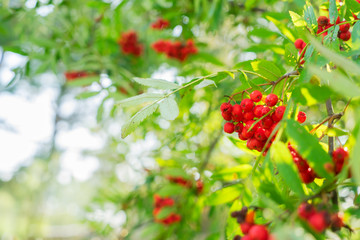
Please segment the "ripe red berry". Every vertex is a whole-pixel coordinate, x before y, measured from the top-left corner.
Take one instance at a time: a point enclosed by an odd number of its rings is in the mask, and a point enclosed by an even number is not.
[[[241,133],[244,127],[242,123],[237,123],[235,126],[235,130],[233,131],[240,133]]]
[[[243,234],[248,234],[249,231],[253,225],[253,224],[245,222],[241,224],[240,223],[240,227]]]
[[[306,46],[306,43],[301,39],[297,39],[294,43],[295,47],[298,49],[303,49],[304,47],[302,46]]]
[[[340,35],[338,35],[340,39],[344,40],[342,41],[347,41],[351,38],[351,34],[350,31],[346,31],[348,32],[342,32],[338,34]]]
[[[309,217],[308,222],[311,228],[315,231],[319,233],[323,232],[327,227],[327,225],[328,225],[325,217],[326,217],[324,213],[322,212],[318,212]]]
[[[277,107],[274,113],[274,114],[276,118],[276,119],[280,119],[280,120],[282,119],[286,109],[286,106],[280,106],[278,107]]]
[[[326,16],[320,16],[317,20],[319,26],[324,27],[330,23],[329,17],[328,19]]]
[[[243,115],[244,120],[253,120],[255,116],[253,112],[251,111],[247,112],[246,111]]]
[[[313,182],[315,178],[314,174],[311,172],[300,172],[300,176],[302,180],[305,184],[308,184]]]
[[[252,138],[248,139],[246,144],[247,148],[251,150],[255,149],[255,148],[257,144],[256,140],[255,138]]]
[[[230,122],[228,122],[224,124],[224,130],[225,132],[230,134],[234,132],[235,128],[234,124]]]
[[[224,120],[229,121],[233,120],[232,119],[232,113],[230,112],[224,112],[226,111],[222,112],[222,116]]]
[[[262,98],[262,93],[260,91],[256,90],[254,91],[250,94],[250,96],[251,100],[255,102],[260,102]]]
[[[332,230],[336,231],[341,229],[344,225],[344,223],[342,219],[339,215],[340,214],[336,213],[331,215],[331,226]]]
[[[255,240],[267,240],[269,236],[269,234],[265,226],[261,225],[254,225],[249,231],[249,233],[250,239]]]
[[[247,112],[252,110],[254,106],[254,102],[250,99],[246,99],[248,98],[244,99],[243,99],[240,104],[242,109],[243,109],[244,112]]]
[[[241,140],[245,139],[244,140],[248,139],[252,137],[254,133],[254,131],[249,131],[245,128],[244,127],[241,133],[243,139]]]
[[[246,130],[250,130],[251,132],[255,132],[258,127],[259,127],[259,123],[258,123],[253,126],[252,125],[256,122],[253,120],[249,120],[251,121],[247,121],[245,127]]]
[[[349,31],[350,27],[350,24],[348,23],[340,25],[339,26],[339,31],[344,32],[345,32]]]
[[[236,122],[241,122],[243,120],[243,116],[241,106],[237,104],[235,104],[232,108],[232,119]]]
[[[252,238],[248,235],[246,235],[242,237],[241,240],[252,240]]]
[[[261,120],[261,126],[265,129],[270,129],[272,126],[274,122],[273,121],[270,116],[267,116]]]
[[[245,136],[242,134],[244,131],[244,129],[242,129],[242,131],[238,133],[238,136],[240,140],[245,141],[250,137]]]
[[[271,111],[271,109],[267,106],[263,106],[262,111],[262,116],[266,115],[267,113]]]
[[[306,203],[302,203],[298,208],[298,214],[301,219],[306,220],[312,216],[315,212],[315,208],[310,204]]]
[[[266,105],[270,107],[275,106],[277,104],[278,100],[278,96],[274,94],[270,94],[266,97],[265,101]]]
[[[265,131],[267,131],[263,128],[259,127],[255,132],[254,134],[255,138],[259,141],[265,141],[267,138],[265,134]]]
[[[306,121],[306,114],[304,112],[300,111],[297,116],[297,121],[300,123],[302,123]]]
[[[263,115],[262,114],[263,105],[256,105],[253,110],[253,112],[255,116],[255,117],[259,118]]]
[[[337,161],[340,160],[344,160],[348,158],[349,157],[349,153],[345,149],[340,147],[341,148],[339,148],[334,151],[333,150],[332,157],[333,155],[333,160]]]
[[[233,106],[229,103],[222,103],[220,107],[221,112],[232,112],[232,110]]]

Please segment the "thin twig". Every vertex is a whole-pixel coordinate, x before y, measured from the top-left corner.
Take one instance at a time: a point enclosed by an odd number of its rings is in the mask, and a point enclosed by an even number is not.
[[[217,136],[211,143],[202,164],[199,170],[199,172],[203,172],[205,169],[208,163],[215,148],[222,135],[222,128],[221,130],[218,134]]]

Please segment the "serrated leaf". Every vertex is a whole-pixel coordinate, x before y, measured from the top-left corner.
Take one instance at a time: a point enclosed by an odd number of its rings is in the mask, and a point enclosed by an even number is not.
[[[307,24],[310,29],[314,29],[317,25],[317,21],[315,13],[313,8],[312,5],[308,4],[303,8],[305,8],[304,13],[304,18]]]
[[[296,40],[293,33],[291,31],[286,25],[280,22],[280,21],[273,17],[268,15],[268,16],[265,17],[270,21],[273,22],[283,35],[285,35],[290,41],[294,42]]]
[[[160,113],[163,118],[167,120],[174,120],[179,114],[179,109],[176,101],[172,98],[168,97],[169,98],[166,98],[162,101],[159,103]]]
[[[302,27],[306,26],[306,23],[302,16],[301,16],[298,14],[292,11],[289,11],[290,17],[291,15],[292,22],[293,22],[295,27]]]
[[[158,89],[162,89],[166,90],[171,89],[175,89],[179,88],[179,85],[176,84],[165,80],[148,78],[133,78],[134,81],[145,86],[152,87]]]
[[[346,0],[346,4],[349,10],[350,9],[353,10],[351,11],[355,13],[360,11],[360,4],[355,0]]]
[[[275,142],[272,146],[270,151],[271,155],[271,159],[276,162],[276,165],[280,175],[284,180],[284,183],[293,191],[299,196],[303,196],[305,195],[299,175],[297,170],[296,169],[291,156],[290,152],[284,143],[280,142]]]
[[[329,87],[333,89],[333,91],[347,97],[356,97],[360,96],[360,89],[356,84],[352,82],[346,77],[342,74],[335,70],[330,73],[324,70],[321,70],[317,67],[312,66],[308,66],[311,73],[315,74],[321,79],[323,83],[328,84],[329,84]]]
[[[297,145],[297,150],[302,157],[307,160],[309,164],[319,176],[324,177],[331,179],[333,176],[325,170],[324,164],[333,162],[330,157],[323,149],[319,143],[318,139],[314,136],[309,133],[305,128],[298,123],[292,119],[287,120],[286,132],[289,138],[290,138],[290,142]]]
[[[219,190],[214,192],[209,196],[208,197],[205,202],[206,205],[218,205],[233,201],[234,200],[238,197],[240,196],[243,191],[243,186],[238,184],[237,185],[233,185],[229,187],[223,188]]]
[[[251,64],[252,67],[255,72],[273,81],[276,81],[282,74],[281,75],[281,70],[272,62],[265,60],[260,60],[256,61],[253,61]]]
[[[312,44],[315,48],[318,51],[325,57],[331,61],[339,67],[343,68],[346,72],[355,74],[360,75],[360,65],[359,65],[343,56],[330,50],[322,45],[320,42],[310,35],[308,35],[309,38]]]
[[[122,126],[121,133],[121,137],[124,139],[126,137],[135,130],[135,129],[142,121],[153,113],[155,112],[158,107],[158,104],[151,104],[143,108],[138,112],[127,122]]]
[[[139,105],[146,102],[156,101],[164,97],[164,95],[159,93],[144,93],[139,95],[125,99],[115,103],[123,107],[134,106]]]
[[[336,4],[336,0],[329,0],[329,15],[330,23],[334,24],[338,16],[338,12]]]

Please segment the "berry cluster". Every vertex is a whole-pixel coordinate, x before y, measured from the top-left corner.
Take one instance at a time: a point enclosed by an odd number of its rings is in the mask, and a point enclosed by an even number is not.
[[[330,172],[332,172],[336,174],[339,174],[343,168],[344,164],[348,164],[347,163],[349,156],[349,154],[347,150],[341,147],[332,152],[332,157],[333,163],[326,163],[328,164],[324,167]]]
[[[302,203],[298,208],[298,214],[299,218],[307,222],[310,227],[316,232],[321,233],[325,231],[325,230],[330,227],[333,231],[341,230],[340,229],[345,226],[342,219],[339,215],[339,213],[335,213],[331,214],[328,212],[324,210],[319,210],[317,209],[312,205],[308,203]]]
[[[231,213],[231,217],[236,218],[238,223],[240,224],[240,226],[241,230],[244,235],[243,237],[237,235],[232,239],[235,240],[270,240],[274,238],[269,234],[269,233],[267,229],[264,225],[255,224],[254,217],[255,219],[255,211],[251,210],[250,210],[245,206],[239,211],[235,211]]]
[[[169,181],[177,184],[187,188],[191,188],[193,187],[193,183],[189,180],[184,179],[183,177],[167,176],[167,178]],[[202,181],[197,179],[195,187],[196,188],[196,192],[199,194],[203,191],[204,185]]]
[[[159,18],[158,20],[151,24],[151,28],[154,29],[156,29],[161,30],[170,26],[170,22],[169,21],[165,19]]]
[[[76,79],[85,77],[90,76],[90,74],[84,71],[71,71],[69,72],[65,72],[64,74],[67,81],[72,81]]]
[[[338,38],[342,39],[344,41],[348,41],[351,37],[351,32],[349,31],[350,27],[350,23],[342,24],[346,21],[340,21],[340,17],[338,17],[335,24],[340,24],[339,26]],[[318,34],[331,27],[335,25],[333,24],[331,24],[329,18],[325,16],[320,16],[317,21],[318,23],[318,27],[317,34]],[[328,34],[328,30],[321,34],[324,36],[325,36]]]
[[[121,36],[118,41],[118,43],[121,47],[123,53],[127,55],[130,54],[131,54],[138,57],[142,54],[143,50],[143,46],[138,42],[138,38],[136,32],[134,31],[129,31],[121,34]]]
[[[289,143],[288,145],[288,149],[289,149],[293,158],[293,160],[298,169],[301,178],[304,183],[307,184],[312,183],[316,177],[316,173],[314,171],[309,165],[306,160],[302,158],[302,157]]]
[[[152,44],[152,48],[157,52],[166,54],[167,57],[177,59],[182,62],[183,61],[185,61],[188,55],[197,53],[197,49],[193,41],[194,40],[189,39],[185,44],[179,41],[172,42],[169,40],[159,40]]]
[[[164,207],[172,207],[175,203],[173,199],[168,197],[165,197],[163,198],[158,195],[154,195],[154,206],[153,215],[155,219],[155,221],[163,224],[168,225],[178,222],[181,220],[181,216],[175,213],[170,213],[167,217],[159,219],[157,216]]]
[[[278,122],[282,119],[287,106],[280,106],[276,107],[276,105],[279,101],[278,96],[274,94],[268,94],[264,100],[261,91],[255,90],[250,94],[250,98],[244,98],[240,104],[223,103],[220,107],[224,120],[228,121],[224,126],[224,131],[230,134],[237,131],[239,139],[247,142],[246,146],[251,150],[256,150],[260,152],[266,147],[265,152],[271,146],[265,146],[266,142],[271,135]],[[306,114],[299,111],[298,120],[302,124],[306,119]],[[255,103],[259,103],[263,98],[264,104],[255,105]],[[254,124],[258,119],[262,119],[258,123]]]

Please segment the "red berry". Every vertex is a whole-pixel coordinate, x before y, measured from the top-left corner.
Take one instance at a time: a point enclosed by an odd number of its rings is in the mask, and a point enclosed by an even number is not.
[[[323,212],[319,212],[314,214],[310,217],[309,216],[308,222],[311,228],[315,231],[319,233],[323,232],[327,227],[327,225],[328,225],[326,220],[325,215]]]
[[[241,106],[237,104],[235,104],[232,109],[232,119],[236,122],[241,122],[243,120],[243,116]]]
[[[282,119],[286,109],[286,106],[280,106],[278,107],[277,107],[274,113],[274,114],[276,117],[276,119],[280,119],[280,120]]]
[[[339,24],[341,21],[340,16],[338,16],[336,21],[335,24]]]
[[[346,31],[348,32],[342,32],[338,35],[340,39],[344,40],[342,41],[347,41],[351,38],[351,34],[350,31]]]
[[[274,122],[273,121],[270,116],[267,116],[261,120],[261,126],[265,129],[270,129],[272,126]]]
[[[234,124],[230,122],[228,122],[224,124],[224,130],[225,132],[230,134],[234,132],[235,128]]]
[[[301,219],[305,220],[311,217],[315,212],[315,208],[310,204],[306,203],[302,203],[298,208],[298,214]]]
[[[232,110],[233,106],[229,103],[222,103],[220,107],[221,112],[232,112]]]
[[[258,128],[255,132],[254,137],[255,135],[255,138],[259,141],[265,141],[267,138],[265,134],[265,129],[263,128]]]
[[[244,140],[248,139],[253,136],[254,132],[252,131],[248,131],[246,130],[248,129],[244,128],[241,133],[243,139],[246,139]]]
[[[246,130],[251,130],[249,131],[255,132],[258,127],[259,127],[259,123],[255,124],[252,128],[252,125],[256,122],[253,120],[249,120],[251,121],[247,121],[245,127]]]
[[[241,240],[254,240],[248,235],[246,235],[242,237]]]
[[[263,105],[256,105],[253,110],[255,117],[259,118],[263,115],[262,114]]]
[[[306,121],[306,114],[304,112],[300,111],[297,116],[297,121],[300,123],[302,123]]]
[[[339,148],[332,152],[333,159],[335,162],[339,160],[344,160],[348,158],[349,157],[349,153],[343,148]]]
[[[245,222],[241,224],[240,223],[240,227],[243,234],[248,234],[249,230],[252,228],[253,224]]]
[[[342,219],[339,215],[340,214],[336,213],[332,215],[331,216],[331,226],[332,230],[335,230],[336,231],[341,229],[344,225],[344,223]]]
[[[311,172],[300,172],[300,176],[302,180],[305,184],[308,184],[313,182],[315,178],[314,174]]]
[[[240,104],[242,109],[245,111],[243,112],[247,112],[252,110],[254,106],[254,102],[250,99],[243,99]]]
[[[235,125],[235,130],[233,131],[240,133],[241,133],[244,127],[242,123],[239,123]]]
[[[224,120],[229,121],[233,120],[232,119],[232,113],[230,112],[224,112],[226,111],[222,112],[222,116]]]
[[[251,150],[255,149],[255,148],[257,144],[257,140],[255,138],[251,138],[249,139],[248,139],[246,144],[247,148],[249,148]]]
[[[326,16],[320,16],[317,20],[319,26],[324,27],[330,23],[329,17],[328,19]]]
[[[250,112],[245,112],[243,116],[244,120],[253,120],[255,116],[253,112],[249,111]]]
[[[242,134],[244,130],[244,128],[242,131],[238,133],[238,136],[240,140],[246,141],[249,137],[246,136],[248,135],[245,136]]]
[[[249,235],[252,240],[267,240],[269,236],[269,234],[265,226],[261,225],[254,225],[249,231]]]
[[[262,93],[260,91],[256,90],[254,91],[250,94],[250,96],[251,100],[255,102],[260,102],[262,98]]]
[[[339,31],[344,32],[345,32],[349,31],[350,27],[350,24],[348,23],[340,25],[339,26]]]
[[[262,111],[262,116],[266,115],[267,113],[271,111],[271,109],[267,106],[263,106]]]
[[[277,104],[278,100],[278,96],[274,94],[270,94],[266,97],[265,101],[266,105],[270,107],[275,106]]]
[[[306,43],[301,39],[297,39],[294,43],[295,47],[298,49],[303,49],[303,45],[305,44],[306,46]]]

